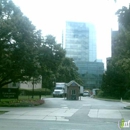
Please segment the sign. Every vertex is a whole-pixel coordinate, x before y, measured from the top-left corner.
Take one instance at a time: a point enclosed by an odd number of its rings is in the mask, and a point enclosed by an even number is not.
[[[18,90],[20,89],[16,88],[1,88],[0,91],[0,99],[18,99],[18,95],[19,91]]]

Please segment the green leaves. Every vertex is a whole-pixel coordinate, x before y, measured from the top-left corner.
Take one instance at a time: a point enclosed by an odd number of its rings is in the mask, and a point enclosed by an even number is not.
[[[0,88],[5,85],[12,82],[26,81],[29,80],[31,81],[32,77],[36,80],[38,79],[40,75],[42,75],[43,85],[41,86],[46,87],[44,86],[51,88],[52,83],[57,80],[62,80],[60,76],[64,78],[63,80],[67,81],[68,82],[73,79],[79,80],[76,66],[75,65],[72,61],[72,59],[66,58],[65,57],[65,51],[61,46],[61,45],[56,43],[55,39],[56,38],[51,35],[47,35],[44,39],[41,32],[41,30],[36,30],[35,26],[34,26],[28,18],[24,16],[20,9],[14,5],[14,3],[10,0],[0,0]]]
[[[0,3],[0,11],[1,9],[0,18],[0,65],[0,87],[1,87],[9,82],[15,82],[27,80],[33,75],[34,68],[36,68],[36,64],[35,59],[37,51],[35,48],[38,43],[39,39],[38,35],[38,31],[36,30],[34,25],[32,25],[28,18],[23,15],[19,8],[15,6],[11,0],[1,0]]]
[[[113,54],[111,60],[109,61],[107,70],[104,75],[103,77],[103,81],[102,88],[104,92],[105,95],[114,97],[119,98],[124,97],[125,93],[130,89],[130,16],[130,6],[129,8],[125,7],[121,8],[123,9],[118,10],[117,15],[118,15],[119,25],[119,30],[114,38],[113,36],[111,40],[115,42],[112,42],[112,48]]]
[[[130,7],[128,8],[124,6],[123,5],[122,9],[119,9],[116,13],[118,17],[118,22],[119,20],[120,27],[122,27],[126,29],[130,27],[130,22],[129,24],[130,18],[129,16],[130,12]]]
[[[57,82],[71,82],[69,81],[74,80],[78,82],[79,83],[81,83],[81,81],[80,77],[78,73],[78,69],[73,61],[73,59],[69,58],[66,57],[65,59],[64,57],[59,67],[58,68],[56,79]]]

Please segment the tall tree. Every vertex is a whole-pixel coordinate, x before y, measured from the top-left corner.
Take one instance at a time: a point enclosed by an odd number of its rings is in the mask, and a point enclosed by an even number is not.
[[[35,59],[35,55],[37,50],[37,47],[40,46],[41,38],[41,36],[40,31],[38,31],[36,30],[34,25],[32,25],[32,24],[27,17],[25,17],[18,7],[17,8],[11,0],[0,0],[0,87],[12,82],[16,82],[20,81],[29,80],[31,76],[32,78],[34,68],[37,68],[37,63]]]
[[[71,82],[69,81],[74,80],[81,84],[82,84],[82,81],[78,73],[78,69],[73,61],[73,59],[67,57],[63,58],[63,59],[59,67],[58,68],[58,69],[56,77],[56,81],[59,82]]]
[[[104,73],[103,78],[102,87],[101,87],[104,93],[104,97],[105,96],[116,98],[120,98],[123,97],[125,93],[127,88],[126,83],[126,77],[124,71],[123,72],[122,67],[118,66],[114,60],[113,58],[111,61],[109,61],[108,67],[106,72]]]
[[[124,6],[116,12],[117,17],[118,15],[118,20],[120,28],[122,27],[126,29],[128,29],[128,27],[130,31],[130,17],[129,18],[130,12],[130,4],[128,8]]]
[[[108,66],[108,68],[103,78],[103,82],[102,87],[105,93],[106,94],[110,96],[114,96],[119,98],[121,96],[122,98],[125,94],[130,88],[129,85],[130,87],[130,16],[129,18],[130,12],[130,8],[124,7],[123,8],[118,10],[117,12],[119,24],[119,30],[116,37],[115,36],[114,49],[113,47],[114,54],[111,59],[111,61]]]
[[[43,82],[42,87],[49,87],[50,85],[50,81],[52,84],[55,79],[55,76],[54,75],[57,71],[58,70],[58,66],[59,66],[62,60],[65,56],[65,52],[61,47],[61,45],[56,43],[55,37],[54,37],[51,35],[47,35],[44,39],[44,41],[41,48],[40,47],[39,54],[39,61],[41,68],[42,82],[42,84]]]

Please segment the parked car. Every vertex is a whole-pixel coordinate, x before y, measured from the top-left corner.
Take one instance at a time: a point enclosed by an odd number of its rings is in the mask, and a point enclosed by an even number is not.
[[[83,96],[90,96],[89,91],[85,91],[83,94]]]

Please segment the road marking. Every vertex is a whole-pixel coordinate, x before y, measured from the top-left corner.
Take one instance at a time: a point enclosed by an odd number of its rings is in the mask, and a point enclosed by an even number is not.
[[[88,114],[89,117],[94,118],[102,118],[115,119],[121,119],[122,117],[120,112],[118,111],[120,110],[114,110],[100,109],[91,109]]]
[[[46,109],[46,108],[36,110],[34,109],[29,110],[31,111],[26,110],[28,111],[22,110],[24,111],[19,110],[21,111],[12,111],[8,112],[8,114],[5,113],[5,114],[0,115],[0,119],[23,119],[38,120],[45,120],[60,121],[68,121],[70,120],[65,118],[67,117],[71,117],[77,110],[78,112],[78,109],[70,109],[66,107],[65,106],[64,104],[64,108],[50,108]]]
[[[69,107],[60,107],[66,109]]]
[[[81,106],[91,106],[91,104],[84,104]]]
[[[66,104],[61,104],[61,108],[63,108],[67,109],[68,108]]]

